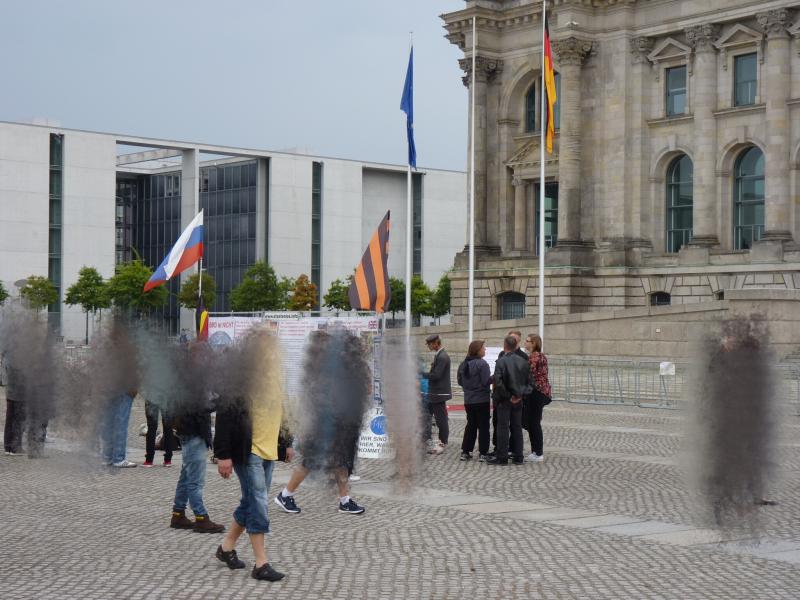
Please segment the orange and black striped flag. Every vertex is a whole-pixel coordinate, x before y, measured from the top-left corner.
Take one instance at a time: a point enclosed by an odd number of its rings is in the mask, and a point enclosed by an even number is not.
[[[351,307],[357,310],[371,310],[381,314],[387,310],[391,299],[391,292],[387,267],[390,226],[390,211],[388,211],[371,238],[369,245],[365,251],[354,275],[352,283],[349,289],[349,296]]]
[[[553,59],[549,33],[549,26],[547,20],[545,19],[543,46],[544,58],[544,71],[543,75],[547,107],[546,116],[546,148],[548,153],[552,154],[553,150],[553,142],[555,130],[554,115],[554,107],[557,101],[556,86]]]

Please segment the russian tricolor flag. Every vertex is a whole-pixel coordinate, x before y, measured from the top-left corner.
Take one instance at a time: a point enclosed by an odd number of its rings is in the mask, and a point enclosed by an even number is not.
[[[203,254],[203,210],[198,214],[183,232],[171,250],[145,285],[144,293],[163,284],[199,261]]]

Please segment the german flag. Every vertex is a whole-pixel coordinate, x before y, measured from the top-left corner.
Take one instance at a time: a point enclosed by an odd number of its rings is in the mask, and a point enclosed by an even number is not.
[[[553,142],[555,130],[554,115],[554,107],[557,101],[555,77],[552,51],[549,33],[549,26],[546,18],[545,20],[544,35],[543,41],[544,65],[544,71],[543,76],[547,107],[546,118],[546,148],[548,153],[552,154],[553,150]]]
[[[371,310],[381,314],[387,310],[391,299],[391,293],[387,268],[388,254],[388,245],[390,229],[390,211],[388,211],[371,238],[369,245],[365,251],[354,275],[352,283],[349,289],[349,296],[351,307],[357,310]]]

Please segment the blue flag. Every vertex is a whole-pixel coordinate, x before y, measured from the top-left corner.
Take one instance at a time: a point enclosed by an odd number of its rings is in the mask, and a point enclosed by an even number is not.
[[[408,164],[416,169],[416,151],[414,139],[413,120],[413,46],[410,52],[408,67],[400,106],[402,111],[406,113],[407,119],[408,157]]]

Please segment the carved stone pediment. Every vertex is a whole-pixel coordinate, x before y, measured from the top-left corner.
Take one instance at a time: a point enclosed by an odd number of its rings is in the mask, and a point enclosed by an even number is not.
[[[538,159],[539,141],[539,136],[533,136],[532,138],[524,142],[505,163],[508,167],[520,166],[533,163],[534,158]]]
[[[692,70],[691,60],[692,54],[692,48],[689,46],[669,36],[657,43],[651,52],[647,55],[647,59],[657,68],[659,63],[668,62],[674,60],[682,60],[686,62],[688,74],[691,74]],[[658,81],[660,71],[656,68],[656,78]]]
[[[735,24],[722,35],[713,45],[721,52],[721,65],[723,70],[727,70],[728,65],[727,56],[728,52],[742,48],[753,47],[757,49],[761,59],[762,55],[761,50],[764,38],[764,34],[760,32],[741,24]]]

